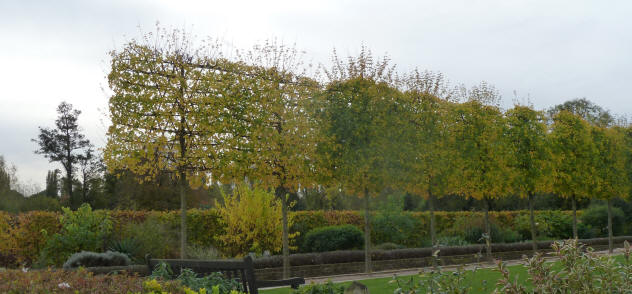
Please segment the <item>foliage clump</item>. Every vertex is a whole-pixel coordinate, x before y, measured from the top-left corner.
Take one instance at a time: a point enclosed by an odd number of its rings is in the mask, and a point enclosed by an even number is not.
[[[545,294],[552,293],[628,293],[632,286],[632,263],[630,259],[631,249],[628,242],[624,242],[624,259],[622,263],[617,262],[613,256],[605,255],[599,255],[590,248],[578,243],[575,239],[565,241],[555,242],[552,246],[554,255],[559,259],[560,268],[554,267],[553,263],[547,263],[542,253],[538,253],[534,256],[525,260],[529,276],[528,280],[533,284],[534,290],[527,290],[525,286],[509,278],[509,272],[503,263],[499,261],[498,268],[503,277],[498,282],[497,292],[504,293],[541,293]]]
[[[282,237],[282,203],[275,195],[259,188],[251,188],[244,184],[235,188],[232,194],[223,193],[223,203],[217,203],[218,211],[221,217],[221,221],[225,227],[224,233],[216,237],[223,245],[226,254],[230,256],[242,256],[252,252],[262,254],[264,251],[277,252],[281,251]],[[289,237],[291,239],[296,235],[292,233]]]
[[[89,204],[84,204],[74,212],[68,208],[63,209],[64,214],[60,217],[61,227],[60,232],[53,235],[48,240],[45,246],[38,262],[43,265],[47,264],[60,265],[69,258],[71,254],[82,251],[91,251],[95,252],[102,251],[108,236],[112,230],[112,223],[107,214],[103,211],[93,211]]]
[[[295,290],[292,290],[291,294],[343,294],[345,291],[345,287],[341,285],[336,285],[330,281],[325,282],[327,283],[318,284],[314,283],[307,285],[302,286]]]
[[[218,272],[212,273],[203,277],[200,277],[190,269],[184,268],[177,277],[173,277],[173,272],[168,264],[159,262],[153,270],[150,276],[150,281],[166,281],[173,280],[178,282],[183,286],[194,291],[198,291],[201,293],[226,294],[240,293],[244,290],[241,284],[235,279],[226,278],[222,273]],[[159,284],[154,282],[153,282],[153,284]]]
[[[126,266],[131,264],[131,260],[126,254],[118,252],[108,251],[104,253],[98,253],[94,252],[82,251],[83,252],[76,253],[70,256],[70,258],[63,264],[63,268],[67,269],[79,267],[88,267],[111,266]]]
[[[322,252],[340,250],[358,249],[362,248],[364,237],[362,231],[355,226],[351,225],[343,225],[341,226],[329,226],[315,229],[307,233],[304,243],[302,247],[306,252]]]

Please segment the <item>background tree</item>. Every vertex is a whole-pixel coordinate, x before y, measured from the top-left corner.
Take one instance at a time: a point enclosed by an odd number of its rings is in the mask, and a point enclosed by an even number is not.
[[[342,62],[334,55],[333,69],[324,72],[330,80],[322,96],[321,124],[324,138],[328,138],[328,143],[319,145],[322,157],[321,163],[327,166],[334,181],[340,184],[343,189],[364,199],[365,232],[365,272],[371,272],[370,198],[388,186],[396,176],[393,169],[400,139],[397,134],[401,129],[395,123],[401,112],[401,92],[392,86],[393,67],[389,67],[388,58],[374,62],[369,51],[364,48],[358,57],[349,57],[347,62]]]
[[[2,155],[0,155],[0,192],[3,192],[11,190],[16,181],[16,177],[15,175],[17,170],[15,165],[11,165],[11,166],[7,163]]]
[[[567,101],[561,104],[555,106],[548,110],[548,113],[551,118],[561,111],[567,111],[581,117],[591,124],[601,126],[607,126],[614,122],[614,117],[607,111],[598,105],[585,98],[580,98]]]
[[[484,202],[485,237],[487,245],[487,257],[491,259],[491,230],[489,216],[492,200],[508,195],[510,181],[508,169],[508,149],[503,135],[505,124],[502,114],[496,106],[483,104],[482,102],[492,103],[497,96],[492,92],[484,95],[476,90],[470,101],[457,105],[454,112],[455,117],[455,135],[457,142],[458,158],[457,175],[460,180],[457,189],[461,194]]]
[[[554,160],[553,179],[553,192],[561,196],[571,200],[573,213],[573,237],[578,239],[577,228],[577,223],[576,206],[577,198],[584,197],[590,197],[590,188],[594,183],[594,177],[595,172],[593,164],[593,160],[595,152],[594,145],[591,137],[589,124],[580,117],[564,110],[554,115],[550,134],[552,151]]]
[[[516,105],[506,112],[507,130],[507,140],[511,155],[509,163],[512,169],[513,189],[522,197],[527,197],[529,202],[531,237],[534,251],[537,251],[537,239],[533,204],[534,194],[541,192],[548,192],[550,187],[551,167],[550,162],[552,158],[551,153],[547,139],[547,127],[542,113],[525,106]]]
[[[48,171],[46,179],[46,186],[45,195],[52,198],[57,198],[59,194],[59,171],[60,170],[56,169],[52,171]]]
[[[74,198],[72,185],[74,177],[73,173],[84,149],[90,146],[89,140],[82,134],[77,122],[79,116],[81,111],[73,109],[72,105],[63,101],[57,108],[58,117],[55,121],[55,128],[44,128],[40,127],[38,138],[31,140],[39,144],[39,149],[34,152],[37,154],[41,154],[48,158],[50,162],[61,162],[66,174],[65,187],[71,202]]]
[[[608,224],[609,252],[612,253],[613,249],[612,208],[612,199],[618,197],[625,197],[629,195],[630,185],[626,169],[626,162],[629,155],[625,145],[625,140],[622,131],[618,128],[595,127],[592,127],[592,136],[597,153],[593,165],[595,168],[595,174],[594,195],[602,199],[606,199],[608,208]]]

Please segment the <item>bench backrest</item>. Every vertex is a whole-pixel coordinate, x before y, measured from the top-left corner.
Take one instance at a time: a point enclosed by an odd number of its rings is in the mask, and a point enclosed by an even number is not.
[[[199,275],[207,275],[216,272],[221,272],[226,278],[238,280],[242,285],[245,292],[251,294],[258,294],[256,282],[254,274],[254,267],[252,259],[250,256],[246,256],[243,260],[198,260],[176,259],[155,259],[147,258],[147,262],[150,272],[160,263],[165,263],[169,265],[176,276],[179,275],[182,269],[186,268],[190,269]]]

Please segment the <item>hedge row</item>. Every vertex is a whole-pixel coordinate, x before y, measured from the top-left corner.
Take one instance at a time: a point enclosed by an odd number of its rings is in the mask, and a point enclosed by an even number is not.
[[[17,215],[0,212],[0,266],[11,264],[30,264],[37,259],[40,251],[45,245],[47,238],[60,230],[60,214],[52,212],[34,211]],[[299,245],[303,238],[311,229],[327,226],[349,224],[362,229],[364,222],[362,213],[357,211],[300,211],[289,214],[293,221],[291,231],[300,233],[295,243]],[[188,242],[192,245],[214,247],[222,251],[221,244],[214,238],[223,232],[220,217],[215,209],[206,210],[192,209],[187,213],[188,231]],[[107,212],[113,223],[113,239],[120,233],[125,225],[131,223],[140,223],[151,217],[175,228],[179,226],[180,216],[178,211],[129,211],[113,210]],[[438,233],[461,229],[460,224],[471,224],[475,218],[479,222],[483,217],[482,212],[435,212]],[[420,242],[428,237],[430,217],[428,212],[403,212],[416,220],[411,236],[417,243],[408,244],[408,247],[421,247]],[[491,221],[503,229],[518,230],[519,223],[514,220],[527,215],[528,211],[490,212]],[[571,215],[569,211],[536,211],[536,218],[550,215],[567,218]]]

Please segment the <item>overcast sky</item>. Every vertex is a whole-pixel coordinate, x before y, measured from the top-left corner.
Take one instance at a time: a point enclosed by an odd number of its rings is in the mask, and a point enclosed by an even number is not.
[[[67,101],[82,111],[79,122],[90,140],[98,147],[104,147],[107,124],[107,93],[108,51],[121,47],[129,39],[153,30],[157,21],[165,28],[184,28],[195,35],[219,38],[243,48],[270,38],[277,38],[286,43],[294,43],[316,62],[326,62],[334,46],[341,55],[356,54],[363,43],[377,55],[388,53],[401,70],[417,68],[443,72],[452,83],[461,83],[470,86],[485,80],[497,87],[508,106],[517,92],[519,97],[528,97],[536,108],[546,108],[573,98],[585,97],[618,114],[632,113],[632,105],[629,101],[632,74],[632,1],[479,1],[475,0],[399,1],[299,1],[193,1],[153,0],[57,1],[0,0],[0,155],[17,166],[20,180],[43,185],[47,171],[61,166],[32,153],[37,145],[29,140],[37,136],[38,126],[52,126],[56,115],[55,108],[62,101]]]

